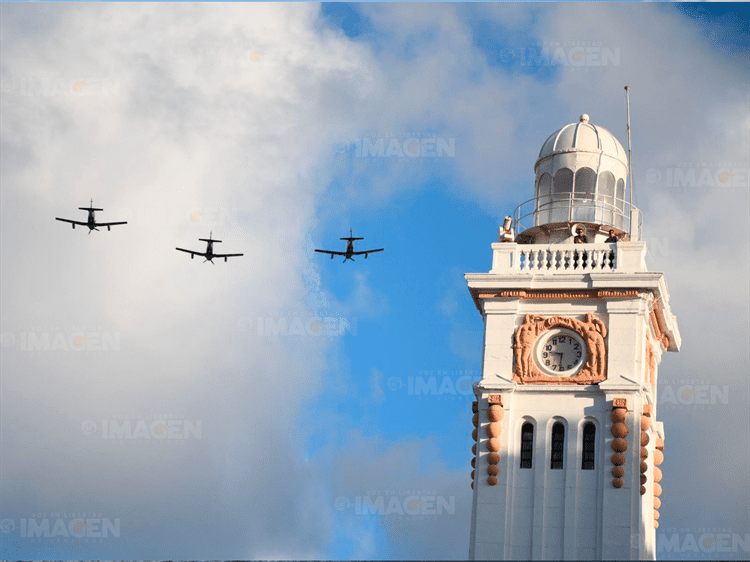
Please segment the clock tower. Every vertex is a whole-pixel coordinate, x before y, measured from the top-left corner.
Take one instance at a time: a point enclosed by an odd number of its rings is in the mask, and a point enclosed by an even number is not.
[[[620,143],[608,130],[590,123],[586,114],[555,132],[544,142],[535,166],[535,197],[517,207],[513,217],[507,217],[493,246],[492,269],[487,273],[465,274],[469,290],[484,323],[482,379],[474,386],[472,483],[473,497],[469,559],[586,560],[615,559],[656,559],[656,533],[661,503],[664,430],[656,415],[658,366],[665,351],[679,351],[680,337],[663,273],[648,271],[645,264],[646,244],[640,240],[641,215],[629,196],[627,154]]]

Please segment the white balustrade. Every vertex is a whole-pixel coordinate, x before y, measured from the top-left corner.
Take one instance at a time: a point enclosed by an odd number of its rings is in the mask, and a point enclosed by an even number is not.
[[[581,273],[597,273],[645,271],[645,243],[641,242],[628,243],[564,244],[533,244],[499,243],[493,244],[493,267],[491,273],[507,273],[537,275],[547,275]]]

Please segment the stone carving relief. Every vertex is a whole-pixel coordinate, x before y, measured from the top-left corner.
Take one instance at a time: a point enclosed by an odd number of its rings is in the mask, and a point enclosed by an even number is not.
[[[549,317],[527,313],[521,326],[516,330],[514,346],[515,362],[513,380],[520,384],[596,384],[607,379],[607,352],[605,340],[607,333],[604,323],[591,313],[587,313],[582,321],[572,318],[559,316]],[[587,349],[587,360],[579,372],[572,377],[559,377],[547,375],[539,371],[534,362],[533,357],[534,344],[543,333],[554,328],[567,328],[580,334],[584,339]]]

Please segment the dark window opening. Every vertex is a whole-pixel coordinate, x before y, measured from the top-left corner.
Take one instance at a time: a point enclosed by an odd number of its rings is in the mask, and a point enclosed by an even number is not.
[[[593,423],[587,422],[583,428],[583,435],[582,468],[584,470],[595,470],[595,437],[596,429]]]
[[[533,444],[534,427],[532,423],[526,423],[522,426],[521,447],[521,455],[520,468],[525,469],[532,469]]]
[[[550,468],[553,469],[563,469],[564,447],[565,428],[563,424],[558,422],[553,425],[552,432],[552,446]]]

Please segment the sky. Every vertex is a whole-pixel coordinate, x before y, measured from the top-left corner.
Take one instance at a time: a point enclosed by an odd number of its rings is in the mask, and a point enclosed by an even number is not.
[[[649,270],[664,272],[682,338],[682,351],[665,355],[660,367],[658,415],[666,434],[659,559],[746,559],[748,555],[748,439],[750,79],[747,7],[740,4],[266,3],[5,3],[0,4],[0,187],[1,223],[0,540],[3,559],[466,559],[469,545],[472,382],[480,379],[483,325],[462,274],[489,271],[498,225],[522,202],[533,197],[534,163],[547,136],[585,113],[626,144],[625,84],[630,86],[635,204],[643,211]],[[223,241],[216,250],[245,255],[210,265],[173,248],[203,249],[208,234]],[[312,250],[341,250],[351,228],[360,250],[384,247],[386,251],[343,263]],[[92,198],[99,220],[129,223],[89,234],[54,218],[82,219]],[[728,552],[717,552],[710,537],[737,536]],[[362,148],[381,140],[386,150],[380,156]]]

